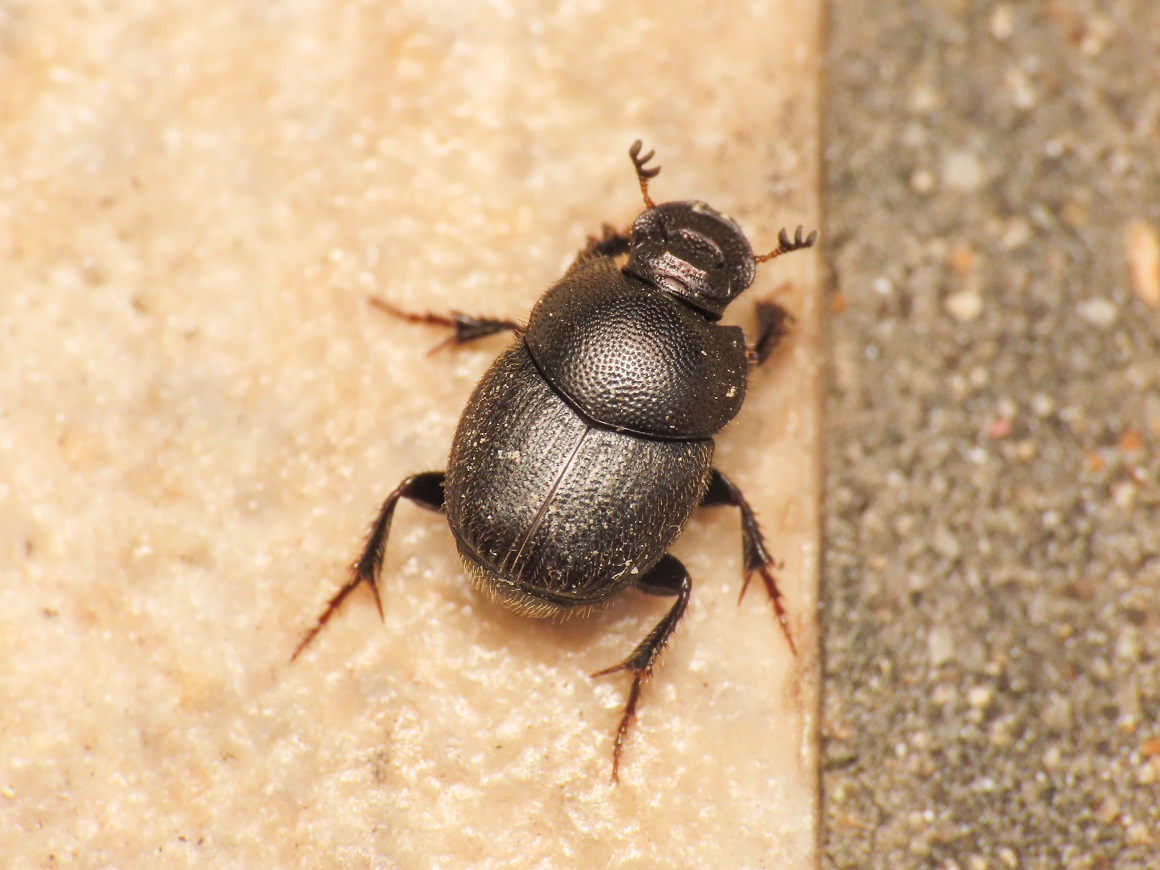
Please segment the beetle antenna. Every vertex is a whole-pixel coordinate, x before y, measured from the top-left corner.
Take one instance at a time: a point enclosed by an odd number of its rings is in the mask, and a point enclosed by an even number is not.
[[[781,229],[778,236],[778,247],[766,254],[755,257],[755,263],[761,263],[775,258],[787,253],[813,246],[818,238],[818,230],[812,230],[807,237],[803,239],[803,228],[800,224],[796,229],[794,239],[790,239],[785,228]]]
[[[643,146],[642,141],[638,139],[630,146],[629,154],[634,166],[646,208],[651,209],[655,207],[655,203],[651,198],[648,191],[648,181],[659,174],[661,167],[647,167],[646,164],[653,158],[655,151],[651,150],[643,156],[639,156]]]

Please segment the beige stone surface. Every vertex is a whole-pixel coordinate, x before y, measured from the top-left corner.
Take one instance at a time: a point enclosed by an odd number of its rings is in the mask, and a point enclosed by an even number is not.
[[[676,545],[695,582],[693,604],[646,694],[616,788],[609,784],[611,741],[629,679],[587,675],[624,657],[667,605],[631,592],[592,618],[556,624],[525,620],[481,600],[469,587],[441,518],[400,506],[385,568],[385,625],[360,591],[305,656],[291,665],[288,654],[344,573],[380,500],[406,473],[443,466],[459,406],[504,340],[425,357],[440,335],[376,315],[365,302],[373,291],[404,307],[521,316],[603,221],[625,225],[641,207],[625,148],[638,136],[658,150],[657,199],[702,198],[736,216],[759,248],[772,247],[781,225],[817,225],[818,10],[812,0],[717,4],[358,2],[141,2],[0,2],[0,853],[5,867],[83,866],[384,867],[809,867],[815,862],[820,325],[816,253],[801,253],[767,265],[729,319],[751,326],[752,300],[789,280],[781,301],[798,316],[798,331],[754,382],[744,412],[719,441],[718,463],[750,496],[777,554],[800,654],[792,658],[758,588],[738,607],[740,533],[735,510],[704,512]]]

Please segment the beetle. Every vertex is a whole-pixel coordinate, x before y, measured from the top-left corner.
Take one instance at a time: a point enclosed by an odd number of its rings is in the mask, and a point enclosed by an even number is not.
[[[355,588],[370,586],[381,618],[379,581],[389,530],[400,499],[445,514],[461,558],[475,586],[492,599],[530,617],[557,617],[591,610],[629,587],[675,600],[668,612],[625,660],[592,676],[631,671],[632,681],[613,744],[612,781],[617,782],[623,748],[644,684],[690,602],[692,583],[686,568],[667,551],[699,506],[729,505],[740,510],[744,576],[742,597],[754,572],[760,574],[790,649],[796,654],[788,619],[756,515],[736,485],[712,465],[715,435],[740,411],[750,367],[764,363],[785,333],[791,317],[777,302],[757,303],[758,337],[751,349],[740,327],[718,325],[726,306],[752,284],[757,264],[816,243],[816,230],[803,239],[800,225],[792,239],[783,228],[773,251],[757,257],[735,221],[701,201],[653,202],[648,184],[660,171],[638,139],[629,150],[645,206],[626,235],[605,226],[602,238],[592,237],[566,272],[536,303],[525,326],[510,320],[406,312],[375,298],[371,303],[394,316],[453,329],[446,343],[461,344],[508,330],[516,336],[483,376],[467,402],[456,429],[446,470],[409,475],[385,498],[347,582],[331,598],[292,656],[298,658]]]

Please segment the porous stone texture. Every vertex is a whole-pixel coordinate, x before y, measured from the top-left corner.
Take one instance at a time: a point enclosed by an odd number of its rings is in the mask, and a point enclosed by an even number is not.
[[[1160,865],[1160,313],[1152,302],[1150,235],[1160,224],[1160,8],[1153,0],[992,2],[890,0],[833,4],[827,69],[826,174],[828,261],[833,270],[832,377],[827,419],[825,848],[831,866],[850,870],[1057,870],[1142,870]]]

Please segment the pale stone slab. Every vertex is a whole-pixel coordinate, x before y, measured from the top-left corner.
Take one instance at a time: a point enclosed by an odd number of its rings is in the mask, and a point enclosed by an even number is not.
[[[365,300],[374,291],[403,307],[521,317],[600,223],[627,224],[641,206],[625,149],[638,136],[658,150],[657,199],[702,198],[736,216],[759,248],[772,247],[781,225],[818,225],[818,7],[810,1],[726,4],[346,3],[139,2],[10,4],[0,9],[0,530],[0,846],[6,866],[471,867],[669,866],[803,868],[815,864],[821,334],[816,252],[769,263],[729,319],[752,327],[752,301],[788,280],[781,300],[798,318],[794,335],[753,382],[745,410],[720,440],[716,462],[745,490],[785,566],[780,575],[800,654],[793,659],[757,584],[741,606],[737,512],[705,511],[675,548],[695,579],[694,602],[651,685],[626,750],[619,788],[608,784],[611,741],[629,679],[587,675],[621,659],[657,620],[667,603],[629,593],[602,614],[561,625],[526,620],[485,603],[470,590],[441,518],[400,506],[385,569],[385,625],[365,593],[356,594],[305,656],[291,666],[288,654],[343,575],[380,500],[406,473],[443,466],[459,406],[504,340],[425,357],[440,335],[372,313]]]

